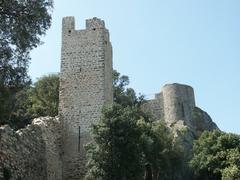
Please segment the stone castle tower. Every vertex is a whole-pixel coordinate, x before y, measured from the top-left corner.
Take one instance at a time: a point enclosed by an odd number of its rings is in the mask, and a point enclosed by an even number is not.
[[[210,131],[214,129],[219,129],[208,114],[196,106],[195,102],[194,89],[190,86],[182,84],[174,83],[172,84],[167,84],[163,86],[160,93],[155,94],[155,98],[147,101],[143,106],[143,110],[151,114],[154,120],[164,120],[166,124],[171,130],[175,135],[177,137],[181,131],[181,130],[188,129],[187,133],[184,136],[186,137],[181,137],[183,143],[187,149],[191,148],[192,143],[194,139],[200,135],[205,129]]]
[[[60,79],[60,96],[59,115],[62,122],[63,134],[63,157],[62,161],[63,171],[63,179],[81,179],[84,174],[84,164],[85,154],[83,145],[90,141],[90,137],[88,131],[91,124],[98,121],[100,119],[102,107],[107,103],[111,103],[113,98],[112,87],[112,47],[109,38],[109,33],[105,26],[104,21],[96,18],[86,20],[86,29],[82,30],[76,30],[74,17],[63,17],[62,32],[61,72]]]
[[[175,83],[173,84],[167,84],[163,86],[161,92],[155,95],[155,98],[151,100],[148,100],[144,105],[145,110],[150,111],[150,112],[155,120],[165,120],[168,126],[172,126],[180,120],[184,121],[185,125],[191,126],[192,124],[193,115],[192,111],[193,111],[196,105],[195,106],[195,101],[194,92],[193,88],[187,85]]]

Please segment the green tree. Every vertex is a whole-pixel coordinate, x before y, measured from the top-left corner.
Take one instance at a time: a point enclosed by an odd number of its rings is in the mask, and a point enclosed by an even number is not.
[[[125,75],[121,75],[120,73],[115,70],[113,72],[113,94],[114,102],[123,106],[129,106],[140,105],[142,104],[144,100],[144,96],[140,95],[138,98],[135,92],[132,88],[127,87],[129,84],[129,77]]]
[[[54,3],[50,0],[40,0],[36,1],[20,0],[0,0],[0,105],[0,124],[2,124],[10,121],[14,109],[16,98],[16,94],[23,89],[29,86],[31,82],[29,77],[27,74],[28,66],[30,58],[29,55],[30,51],[41,43],[40,36],[45,34],[46,30],[50,27],[51,23],[51,11]]]
[[[121,76],[116,70],[114,73],[113,87],[114,91],[114,103],[112,107],[106,107],[103,112],[103,116],[101,120],[92,127],[92,136],[94,141],[86,146],[87,156],[88,161],[87,165],[88,169],[87,175],[87,179],[122,180],[138,180],[143,179],[144,171],[144,167],[148,167],[149,172],[153,170],[153,176],[154,180],[157,180],[159,176],[168,178],[169,174],[173,174],[174,167],[177,167],[177,161],[180,157],[173,142],[173,136],[168,130],[163,122],[151,122],[151,117],[142,111],[141,105],[144,101],[143,96],[137,97],[133,89],[131,89],[129,94],[129,88],[125,87],[129,85],[129,78],[126,76]],[[150,177],[150,173],[146,173]]]
[[[162,121],[152,123],[146,117],[148,116],[142,116],[142,113],[137,106],[130,106],[124,107],[118,104],[114,104],[112,107],[106,108],[103,112],[103,116],[100,122],[92,126],[92,136],[94,141],[86,146],[88,161],[87,167],[88,167],[87,179],[91,180],[94,179],[117,180],[134,179],[143,179],[144,169],[144,165],[147,164],[153,174],[153,180],[164,179],[175,179],[175,170],[180,166],[181,152],[177,145],[173,143],[173,136]]]
[[[7,122],[12,128],[17,129],[25,127],[27,124],[31,123],[32,119],[37,117],[44,116],[55,116],[58,114],[59,92],[59,76],[55,74],[51,75],[47,75],[40,78],[33,86],[29,86],[16,93],[14,105],[12,106],[12,110],[10,116],[10,120]]]
[[[193,157],[190,162],[190,166],[194,171],[196,175],[199,179],[211,179],[215,180],[224,179],[240,179],[239,173],[240,163],[240,136],[235,134],[222,132],[216,130],[212,132],[205,131],[200,137],[194,144],[193,149]]]
[[[222,173],[222,180],[238,180],[240,177],[240,167],[235,165],[231,165],[233,166],[230,166],[226,168],[221,171]],[[238,157],[239,159],[239,156]]]
[[[143,175],[142,157],[142,152],[139,143],[139,139],[141,135],[141,132],[137,125],[137,121],[143,117],[139,116],[138,109],[135,107],[130,107],[130,106],[123,108],[121,105],[115,104],[111,107],[107,108],[103,111],[103,117],[99,123],[93,126],[92,131],[92,135],[94,142],[89,144],[86,146],[88,161],[88,168],[87,179],[112,180],[131,180],[142,179]]]
[[[15,101],[13,105],[12,106],[12,110],[10,116],[9,121],[5,122],[8,124],[14,129],[16,130],[22,128],[24,128],[27,124],[31,123],[31,119],[32,119],[31,115],[28,113],[28,109],[31,105],[29,99],[29,95],[31,88],[30,86],[29,86],[17,92],[16,93],[14,97]]]
[[[129,85],[129,78],[126,76],[122,76],[117,71],[113,71],[113,86],[114,102],[113,106],[104,108],[103,112],[103,116],[99,123],[92,126],[92,135],[94,142],[87,145],[86,148],[88,160],[87,168],[88,167],[87,179],[112,180],[130,180],[141,179],[143,176],[143,163],[141,163],[143,157],[139,141],[141,134],[141,132],[137,125],[137,121],[142,118],[148,120],[146,115],[141,110],[140,105],[143,99],[142,97],[137,97],[133,89],[125,87]]]
[[[54,116],[58,115],[59,94],[59,76],[55,74],[51,75],[49,75],[41,77],[34,85],[30,90],[29,92],[28,103],[30,103],[30,105],[27,110],[27,111],[31,117],[32,118],[43,116]]]
[[[144,160],[146,164],[150,164],[151,166],[153,176],[153,180],[163,179],[175,179],[175,172],[181,165],[182,150],[179,145],[175,142],[174,143],[174,139],[173,135],[167,127],[164,121],[148,122],[146,122],[142,120],[140,120],[139,122],[138,120],[138,125],[141,130],[142,134],[141,135],[141,145],[144,156]]]

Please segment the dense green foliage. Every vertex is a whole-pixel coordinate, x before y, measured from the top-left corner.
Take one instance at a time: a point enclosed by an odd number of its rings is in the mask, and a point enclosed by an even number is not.
[[[152,169],[153,180],[163,179],[161,180],[170,179],[175,179],[176,172],[179,167],[180,169],[182,157],[183,155],[181,146],[177,142],[173,142],[173,136],[163,121],[150,122],[146,122],[142,120],[138,121],[138,126],[142,132],[140,140],[141,140],[141,146],[144,157],[145,164],[150,164]]]
[[[56,116],[58,113],[59,93],[59,76],[57,75],[47,75],[49,76],[44,76],[39,79],[30,90],[29,93],[29,99],[30,105],[28,109],[28,113],[30,114],[32,118],[43,116]]]
[[[51,17],[50,12],[53,6],[52,0],[43,0],[33,1],[21,0],[23,1],[15,0],[0,0],[0,105],[0,124],[6,123],[10,123],[12,120],[13,114],[16,110],[15,102],[17,97],[22,90],[29,87],[31,80],[27,74],[28,66],[30,58],[29,55],[30,51],[41,43],[40,36],[45,34],[46,30],[50,27],[51,23]]]
[[[10,170],[4,167],[3,170],[3,176],[4,180],[10,180],[11,178],[11,174]]]
[[[26,87],[20,91],[18,91],[15,95],[15,101],[12,107],[11,115],[9,121],[1,121],[1,123],[8,124],[13,128],[16,129],[22,128],[31,122],[32,119],[37,117],[44,116],[55,116],[58,114],[59,92],[59,77],[60,76],[52,74],[54,75],[49,75],[41,77],[38,81],[31,86]]]
[[[240,179],[240,136],[235,134],[230,133],[226,133],[216,130],[212,132],[204,132],[200,137],[194,144],[193,149],[193,157],[190,163],[190,167],[192,167],[195,172],[196,176],[200,179],[204,179],[208,178],[214,180],[218,180],[222,179],[227,180],[231,180]]]
[[[11,114],[9,114],[9,120],[3,121],[1,121],[1,123],[8,124],[13,128],[16,129],[22,128],[24,127],[31,122],[31,116],[28,112],[28,109],[30,105],[29,98],[29,91],[31,87],[32,86],[28,86],[17,92],[16,93],[14,97],[14,102],[12,105]]]
[[[102,111],[104,115],[100,123],[93,126],[92,133],[95,143],[89,144],[86,149],[87,149],[89,161],[88,162],[88,167],[89,169],[87,179],[112,180],[119,180],[126,179],[130,180],[141,179],[142,174],[143,170],[141,164],[142,158],[141,149],[139,145],[139,139],[141,135],[141,131],[137,126],[137,121],[141,118],[138,114],[136,108],[132,107],[123,108],[119,105],[116,104],[111,107]]]
[[[123,106],[130,106],[139,105],[143,102],[144,98],[141,94],[138,98],[136,95],[135,91],[131,88],[127,88],[127,87],[129,84],[129,77],[125,75],[123,75],[121,76],[115,69],[113,72],[113,94],[114,102]]]
[[[159,176],[163,177],[167,177],[178,164],[177,161],[180,157],[180,153],[177,152],[173,143],[173,138],[172,136],[163,123],[159,122],[152,123],[150,117],[141,110],[141,103],[144,102],[142,97],[136,97],[134,90],[125,87],[129,84],[129,80],[127,76],[122,76],[118,73],[114,71],[114,79],[113,83],[114,89],[114,104],[110,107],[106,107],[103,111],[103,116],[99,123],[92,126],[92,135],[94,142],[89,144],[86,146],[88,161],[87,167],[88,167],[87,179],[91,180],[95,179],[104,180],[139,180],[143,179],[145,164],[149,164],[153,172],[153,178],[157,180]]]

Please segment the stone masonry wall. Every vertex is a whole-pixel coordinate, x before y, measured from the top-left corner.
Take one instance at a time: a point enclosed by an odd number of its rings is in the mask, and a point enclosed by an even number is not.
[[[63,18],[62,36],[61,72],[60,79],[60,96],[59,113],[63,129],[63,179],[80,179],[84,177],[85,170],[84,167],[85,152],[83,146],[90,141],[89,128],[91,124],[96,122],[100,119],[102,107],[106,104],[112,102],[113,97],[112,88],[112,48],[109,39],[109,35],[108,31],[105,27],[104,21],[96,18],[90,19],[86,21],[86,29],[82,30],[75,30],[75,22],[73,17],[67,17]]]
[[[163,101],[163,97],[162,93],[158,93],[160,94],[156,94],[154,99],[148,100],[147,103],[143,104],[142,108],[151,115],[154,120],[163,120],[164,118],[164,110]]]

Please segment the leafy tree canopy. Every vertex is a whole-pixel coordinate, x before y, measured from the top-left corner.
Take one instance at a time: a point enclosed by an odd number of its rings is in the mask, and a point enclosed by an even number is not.
[[[40,36],[45,34],[46,30],[50,27],[51,23],[51,11],[53,7],[53,2],[50,0],[0,0],[0,105],[0,121],[9,121],[12,116],[16,96],[17,92],[30,85],[31,82],[29,77],[27,74],[28,66],[30,58],[29,55],[30,50],[37,46],[41,43]]]
[[[142,158],[141,149],[138,142],[141,135],[140,129],[137,126],[137,120],[141,118],[137,112],[138,110],[134,107],[130,107],[122,108],[122,106],[116,104],[109,108],[106,108],[103,112],[103,117],[99,124],[93,125],[92,132],[93,138],[95,142],[87,145],[86,148],[88,156],[88,170],[87,179],[112,180],[119,180],[126,179],[130,180],[141,179],[143,171],[142,162],[141,164]]]
[[[113,92],[114,102],[123,106],[127,106],[140,105],[144,100],[144,96],[140,95],[141,96],[137,97],[135,92],[134,89],[127,87],[129,84],[129,77],[125,75],[120,75],[120,73],[115,70],[113,72]]]
[[[141,110],[141,105],[144,100],[142,96],[137,97],[134,90],[126,87],[129,83],[129,80],[127,76],[121,76],[115,70],[113,82],[114,94],[114,102],[113,106],[104,108],[102,119],[96,124],[92,126],[92,135],[94,142],[87,145],[86,148],[88,160],[88,172],[86,177],[90,180],[94,179],[105,180],[130,180],[143,179],[145,164],[149,164],[150,169],[153,169],[153,178],[157,180],[158,177],[167,176],[171,167],[176,167],[177,161],[175,160],[179,158],[179,154],[175,149],[172,142],[172,136],[164,124],[160,122],[152,123],[150,117]]]
[[[235,134],[222,132],[216,130],[212,132],[205,131],[200,137],[194,144],[193,149],[193,157],[190,162],[190,166],[195,172],[199,179],[209,178],[214,180],[223,179],[227,180],[236,179],[240,179],[240,140],[240,136]]]
[[[28,109],[28,113],[30,114],[32,118],[34,118],[42,116],[53,116],[51,117],[58,115],[59,92],[59,76],[55,74],[51,75],[49,75],[41,77],[34,85],[34,86],[29,92],[29,101],[31,105]]]
[[[138,126],[141,130],[142,134],[140,139],[145,163],[151,165],[153,180],[163,179],[175,179],[177,169],[181,166],[182,158],[182,149],[180,145],[176,141],[175,143],[173,135],[165,125],[164,121],[146,122],[142,119],[138,121]]]
[[[37,82],[32,85],[34,86],[28,86],[23,89],[22,90],[17,92],[14,98],[15,99],[10,116],[10,120],[8,121],[1,121],[0,125],[1,124],[9,124],[12,128],[17,129],[22,128],[31,122],[32,119],[37,117],[44,116],[55,116],[58,114],[59,92],[59,76],[55,74],[51,74],[53,75],[47,75],[40,78]]]

